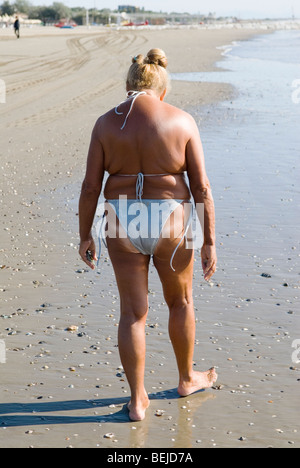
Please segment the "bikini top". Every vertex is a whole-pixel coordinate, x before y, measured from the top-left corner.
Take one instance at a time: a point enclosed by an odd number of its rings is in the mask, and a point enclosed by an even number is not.
[[[140,201],[142,201],[143,192],[144,186],[144,178],[147,177],[157,177],[166,176],[173,175],[171,176],[180,175],[184,175],[184,172],[175,174],[170,173],[160,174],[144,174],[141,172],[137,174],[112,174],[112,176],[125,177],[137,177],[136,188],[136,199]]]

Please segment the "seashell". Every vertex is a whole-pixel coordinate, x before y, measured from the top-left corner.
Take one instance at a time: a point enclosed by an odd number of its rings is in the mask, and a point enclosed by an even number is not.
[[[68,327],[67,327],[66,331],[73,332],[79,331],[78,330],[78,326],[72,325]]]

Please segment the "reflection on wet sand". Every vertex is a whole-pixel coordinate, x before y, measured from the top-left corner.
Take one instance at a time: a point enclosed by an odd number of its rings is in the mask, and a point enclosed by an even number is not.
[[[149,434],[150,428],[158,424],[163,425],[170,434],[170,442],[167,446],[175,449],[182,448],[193,448],[193,440],[197,439],[197,428],[194,420],[195,416],[199,417],[198,411],[204,403],[217,397],[209,391],[202,391],[189,396],[185,398],[177,398],[177,412],[173,407],[172,412],[172,416],[169,415],[167,410],[156,410],[157,402],[155,396],[151,397],[151,404],[146,416],[145,420],[137,423],[132,423],[131,429],[129,435],[128,447],[133,448],[144,448],[149,447]],[[170,401],[167,396],[169,392],[161,392],[161,396],[164,401],[164,407],[166,407],[166,403],[171,404],[173,397]]]

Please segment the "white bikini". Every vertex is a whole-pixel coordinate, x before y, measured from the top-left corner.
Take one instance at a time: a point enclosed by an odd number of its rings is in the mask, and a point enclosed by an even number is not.
[[[145,177],[160,177],[170,175],[180,175],[178,174],[145,174],[141,173],[135,174],[113,174],[114,176],[123,177],[136,177],[136,200],[124,198],[108,200],[106,202],[114,211],[118,219],[120,224],[126,233],[128,238],[134,247],[143,255],[154,255],[158,242],[161,237],[164,228],[171,215],[180,205],[184,204],[185,216],[184,229],[184,233],[174,251],[170,261],[170,266],[174,272],[173,261],[176,253],[186,236],[191,225],[193,216],[193,205],[190,200],[174,199],[142,199],[143,194],[144,182]],[[128,93],[128,99],[133,98],[130,107],[121,129],[122,131],[125,127],[129,116],[132,110],[135,101],[139,96],[147,94],[144,92],[131,92]],[[99,263],[101,251],[101,239],[107,248],[103,233],[103,226],[105,217],[104,213],[99,234]],[[116,115],[124,115],[120,112],[118,112],[118,105],[115,109]],[[188,208],[188,213],[185,212]]]

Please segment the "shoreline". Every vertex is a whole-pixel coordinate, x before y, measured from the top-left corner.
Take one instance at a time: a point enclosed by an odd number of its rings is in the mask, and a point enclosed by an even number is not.
[[[7,103],[0,110],[4,131],[1,175],[4,182],[0,207],[1,287],[0,340],[5,340],[7,351],[7,364],[0,364],[1,379],[0,400],[0,443],[1,447],[146,447],[189,447],[212,446],[213,430],[221,422],[225,432],[218,446],[235,447],[254,417],[256,426],[264,426],[264,409],[270,399],[261,381],[241,368],[246,361],[237,342],[227,349],[226,344],[234,336],[260,334],[261,322],[254,320],[247,334],[243,317],[236,313],[235,321],[222,327],[224,285],[213,288],[201,279],[199,259],[195,262],[195,273],[200,279],[195,286],[195,302],[197,317],[196,370],[206,370],[217,362],[222,369],[220,380],[224,391],[213,390],[181,400],[176,397],[177,372],[167,331],[167,313],[157,275],[151,265],[149,292],[151,302],[147,328],[147,353],[146,384],[151,397],[149,414],[144,423],[129,423],[124,407],[129,398],[129,390],[120,365],[117,347],[118,294],[109,258],[104,254],[98,274],[86,272],[77,252],[78,245],[76,206],[83,177],[89,140],[93,124],[99,115],[124,99],[124,77],[132,55],[158,45],[165,50],[170,62],[170,72],[191,71],[214,71],[215,63],[222,60],[220,47],[232,42],[249,39],[262,31],[227,30],[182,30],[180,35],[174,30],[137,31],[60,35],[55,32],[51,44],[46,37],[29,37],[19,43],[8,40],[2,69],[7,86]],[[184,108],[211,105],[231,95],[232,87],[218,84],[175,82],[167,101]],[[261,392],[262,401],[254,416],[240,410],[251,393]],[[263,441],[254,435],[251,441],[260,446],[271,444],[271,432],[266,426]],[[251,304],[234,299],[249,317]],[[217,340],[225,341],[225,353],[218,353]],[[273,326],[267,344],[272,344],[276,330]],[[162,419],[154,415],[158,409],[166,412]],[[236,422],[228,421],[228,414],[234,414]],[[105,439],[106,433],[114,433],[113,439]]]

